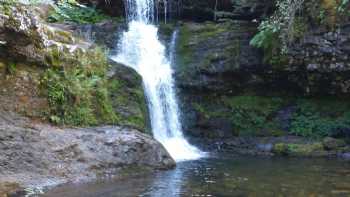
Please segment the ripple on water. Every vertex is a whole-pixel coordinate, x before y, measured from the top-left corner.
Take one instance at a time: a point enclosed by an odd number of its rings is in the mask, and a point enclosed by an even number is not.
[[[170,196],[217,196],[221,197],[230,196],[246,196],[269,197],[278,195],[283,196],[297,197],[312,196],[322,197],[335,196],[350,196],[350,163],[345,161],[324,159],[271,158],[249,157],[220,155],[216,157],[206,158],[195,161],[188,161],[179,163],[176,169],[168,171],[159,172],[145,176],[133,178],[121,181],[112,181],[99,184],[95,184],[76,186],[67,186],[55,189],[47,193],[45,196],[52,197],[60,196],[71,197],[76,197],[80,196],[89,197],[101,196],[108,197],[120,196],[124,197],[133,196],[158,197]]]

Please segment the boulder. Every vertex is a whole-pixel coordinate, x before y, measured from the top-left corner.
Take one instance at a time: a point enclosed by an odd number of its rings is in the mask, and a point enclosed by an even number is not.
[[[0,156],[0,180],[18,184],[22,187],[28,187],[32,188],[59,184],[69,182],[80,182],[91,181],[98,178],[121,176],[123,169],[132,168],[135,173],[141,171],[156,169],[168,169],[174,167],[175,163],[162,145],[150,136],[142,133],[134,129],[108,126],[104,127],[90,128],[78,128],[74,129],[64,128],[57,128],[47,125],[33,124],[27,120],[8,112],[0,112],[0,148],[3,152]]]
[[[26,192],[25,193],[24,188],[20,187],[21,186],[17,183],[4,182],[0,182],[0,197],[16,197],[25,196]]]
[[[350,161],[350,152],[346,153],[344,153],[339,155],[340,157],[346,160]]]
[[[300,143],[296,144],[292,143],[276,143],[273,148],[273,152],[278,155],[301,157],[322,157],[329,156],[333,154],[334,156],[334,153],[328,152],[323,149],[322,143],[316,142],[313,142],[309,143]]]
[[[322,143],[323,143],[324,148],[327,150],[336,150],[342,147],[346,146],[346,142],[345,141],[341,139],[337,139],[329,137],[325,137],[327,138],[324,138]]]
[[[148,124],[149,117],[148,116],[148,111],[146,101],[146,97],[144,93],[142,79],[140,75],[133,69],[124,65],[117,63],[111,60],[109,62],[111,66],[110,70],[108,74],[108,82],[110,85],[109,89],[113,108],[123,121],[119,124],[130,126],[149,133],[151,132],[150,126]]]
[[[82,52],[89,48],[91,44],[77,40],[73,36],[71,32],[65,31],[48,25],[44,20],[40,18],[34,7],[18,4],[10,7],[11,11],[0,15],[0,39],[1,43],[0,48],[5,52],[0,54],[0,57],[5,58],[9,58],[30,63],[46,66],[51,66],[58,53],[62,56],[66,56]]]

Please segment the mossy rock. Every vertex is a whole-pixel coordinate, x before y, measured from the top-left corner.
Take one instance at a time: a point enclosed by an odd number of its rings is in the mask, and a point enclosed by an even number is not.
[[[273,146],[273,150],[272,151],[277,154],[280,155],[288,155],[289,153],[288,147],[287,144],[283,143],[278,143]]]
[[[279,143],[275,144],[273,148],[273,152],[278,155],[291,156],[309,157],[316,156],[322,156],[326,154],[327,154],[321,142],[315,142],[313,143],[300,144],[286,143]]]
[[[24,196],[26,193],[22,187],[17,183],[7,182],[1,182],[0,185],[0,197],[4,197],[19,196]]]
[[[112,105],[115,112],[119,118],[119,124],[136,128],[142,131],[148,131],[147,123],[148,119],[148,113],[147,109],[146,100],[144,93],[141,76],[134,70],[132,68],[110,61],[110,63],[112,66],[111,71],[113,74],[108,80],[108,89]]]
[[[315,142],[317,143],[303,144],[288,144],[288,146],[289,154],[292,156],[305,156],[303,157],[317,156],[323,153],[325,153],[323,146],[321,142]]]
[[[6,68],[6,64],[5,63],[0,61],[0,71]]]
[[[329,137],[327,137],[323,139],[322,143],[324,147],[324,149],[329,150],[337,150],[341,149],[341,148],[346,146],[346,142],[342,139],[337,139]]]

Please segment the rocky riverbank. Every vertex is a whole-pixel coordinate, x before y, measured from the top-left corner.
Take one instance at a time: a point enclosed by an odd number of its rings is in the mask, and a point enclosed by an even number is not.
[[[152,170],[167,169],[174,167],[175,163],[161,144],[154,140],[153,138],[134,129],[108,126],[104,127],[69,129],[71,128],[60,128],[33,122],[10,112],[1,111],[0,120],[0,137],[1,141],[0,146],[1,151],[0,162],[0,182],[2,186],[0,192],[1,197],[8,191],[11,193],[18,191],[13,188],[16,184],[20,188],[42,189],[46,186],[53,186],[64,183],[71,182],[83,182],[92,181],[97,179],[118,177]]]
[[[273,157],[287,157],[310,158],[328,158],[332,159],[337,158],[346,161],[350,161],[350,147],[344,140],[327,137],[321,140],[310,139],[296,136],[282,136],[280,137],[234,137],[222,139],[214,139],[192,138],[193,143],[200,144],[202,149],[210,152],[227,153],[231,154]]]
[[[10,1],[0,5],[0,115],[0,196],[20,196],[60,184],[71,182],[87,182],[107,178],[116,178],[138,173],[146,173],[153,170],[169,169],[175,166],[175,162],[160,143],[147,134],[147,111],[140,76],[132,69],[108,60],[106,47],[112,47],[119,22],[107,19],[91,25],[90,35],[82,34],[90,25],[76,22],[48,22],[50,13],[54,12],[52,5],[42,4],[26,5]],[[82,8],[84,13],[92,13],[94,17],[102,15],[89,8]],[[94,21],[91,17],[85,20]]]

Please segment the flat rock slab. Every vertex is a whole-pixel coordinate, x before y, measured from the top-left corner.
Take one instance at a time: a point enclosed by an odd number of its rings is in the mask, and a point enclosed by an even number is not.
[[[91,128],[59,128],[41,124],[33,124],[23,118],[7,113],[1,113],[0,109],[0,182],[18,183],[21,187],[36,188],[46,186],[53,186],[59,184],[70,182],[85,182],[100,178],[119,176],[123,173],[123,169],[130,168],[137,170],[169,169],[175,166],[175,162],[160,143],[155,140],[150,136],[133,129],[110,126]]]

